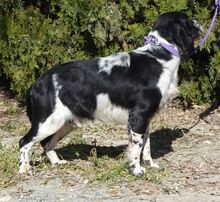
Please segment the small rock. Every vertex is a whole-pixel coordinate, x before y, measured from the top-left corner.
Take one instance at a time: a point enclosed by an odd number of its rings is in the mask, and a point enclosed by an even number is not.
[[[0,202],[5,202],[9,201],[13,199],[11,196],[5,196],[0,198]]]
[[[203,142],[206,144],[212,145],[210,144],[212,144],[211,141],[207,140]]]
[[[62,180],[61,178],[56,178],[49,180],[47,183],[47,185],[56,186],[61,186],[63,181]]]
[[[87,179],[86,178],[83,182],[84,184],[88,184],[89,180]]]
[[[215,130],[219,130],[220,128],[220,127],[215,125],[216,126],[213,126],[214,131]]]

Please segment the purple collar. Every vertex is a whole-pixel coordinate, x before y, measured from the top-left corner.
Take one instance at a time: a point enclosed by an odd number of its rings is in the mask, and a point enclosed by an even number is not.
[[[174,46],[170,45],[166,43],[161,42],[153,35],[147,35],[149,36],[144,36],[145,45],[146,44],[154,44],[158,46],[160,46],[167,50],[167,51],[171,53],[177,57],[180,57],[180,55],[178,51],[178,50],[175,49]]]

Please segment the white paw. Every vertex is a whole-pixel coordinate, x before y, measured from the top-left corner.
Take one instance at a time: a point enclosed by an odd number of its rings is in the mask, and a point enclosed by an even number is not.
[[[66,160],[60,160],[55,164],[65,164],[69,161]]]
[[[22,163],[20,166],[19,170],[19,174],[24,175],[33,175],[32,170],[32,168],[29,163],[25,162],[26,163]]]
[[[150,167],[159,169],[161,167],[156,163],[152,162],[150,165]]]
[[[148,160],[143,160],[143,163],[146,165],[150,166],[150,167],[159,169],[161,167],[156,163],[154,163],[152,159]]]
[[[65,164],[69,161],[57,159],[56,161],[52,161],[51,164],[54,165],[61,164]]]
[[[145,171],[145,168],[140,166],[136,166],[138,167],[131,168],[130,171],[133,175],[137,176],[141,176],[144,175]]]

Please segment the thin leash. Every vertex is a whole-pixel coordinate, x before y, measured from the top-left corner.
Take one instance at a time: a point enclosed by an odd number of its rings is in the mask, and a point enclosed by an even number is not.
[[[185,60],[190,58],[193,54],[195,54],[200,47],[204,44],[212,30],[214,26],[215,22],[217,18],[218,12],[220,5],[220,0],[216,0],[216,5],[215,12],[210,25],[208,30],[204,38],[200,41],[199,45],[188,54],[187,57],[184,58]],[[187,129],[190,130],[196,126],[198,123],[199,125],[200,120],[204,120],[206,123],[207,121],[203,119],[205,118],[201,116],[203,115],[200,115],[198,121],[190,127]]]
[[[215,12],[210,25],[208,30],[204,38],[200,41],[199,45],[190,52],[185,59],[187,59],[191,57],[194,53],[196,53],[197,50],[204,44],[212,30],[214,26],[215,22],[217,18],[218,12],[220,5],[220,0],[217,0],[216,3],[216,5]]]

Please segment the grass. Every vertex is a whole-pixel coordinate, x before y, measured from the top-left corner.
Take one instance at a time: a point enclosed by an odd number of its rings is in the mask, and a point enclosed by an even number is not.
[[[97,157],[97,152],[95,148],[91,150],[91,154],[89,158],[89,160],[93,163],[92,172],[95,173],[91,179],[90,177],[90,182],[93,183],[103,183],[111,185],[119,184],[122,182],[129,182],[137,180],[149,181],[154,182],[158,182],[160,179],[168,174],[166,170],[160,171],[154,169],[148,168],[146,168],[146,172],[144,176],[138,177],[134,176],[130,174],[127,168],[127,164],[125,161],[124,153],[121,154],[114,159],[110,158],[106,155],[100,158]]]
[[[18,173],[17,175],[18,169],[18,148],[14,148],[4,149],[3,145],[1,143],[0,145],[0,187],[7,187],[12,185],[16,183],[19,178]]]
[[[122,178],[125,182],[126,181],[130,180],[130,176],[127,169],[125,169],[125,164],[123,156],[125,155],[121,154],[117,157],[115,159],[111,158],[110,158],[106,155],[105,155],[100,158],[97,157],[97,152],[96,148],[93,148],[90,153],[88,160],[93,163],[92,165],[92,169],[90,172],[92,177],[90,177],[89,181],[92,183],[101,183],[116,184],[122,181]]]
[[[124,159],[123,154],[115,158],[111,158],[106,155],[101,157],[97,157],[95,149],[92,149],[91,156],[89,156],[87,161],[81,160],[75,162],[73,161],[66,165],[53,166],[48,163],[42,162],[36,168],[38,173],[43,170],[47,172],[47,171],[51,171],[47,178],[45,178],[45,183],[52,178],[58,177],[62,179],[65,184],[74,185],[74,182],[72,182],[72,176],[76,175],[80,176],[80,180],[75,183],[85,183],[97,185],[97,184],[101,184],[109,186],[115,185],[119,185],[125,183],[140,182],[144,183],[148,182],[157,183],[169,175],[166,169],[161,171],[153,169],[146,167],[146,172],[144,176],[138,177],[131,175],[128,170]]]
[[[7,121],[2,128],[4,130],[8,132],[14,132],[19,128],[19,124],[15,121],[11,120],[13,121]]]
[[[42,150],[39,145],[35,151],[32,156],[34,168],[34,175],[37,175],[43,171],[42,179],[47,180],[51,179],[51,177],[58,177],[66,181],[66,184],[70,184],[71,176],[73,174],[77,174],[88,183],[93,184],[99,184],[116,185],[122,183],[139,181],[156,183],[168,175],[167,170],[159,171],[154,169],[146,168],[146,174],[141,177],[136,177],[130,174],[127,168],[124,155],[124,149],[120,146],[116,147],[106,146],[98,146],[95,144],[88,144],[86,140],[83,138],[83,134],[89,132],[94,131],[98,134],[104,134],[105,137],[109,131],[111,134],[111,130],[107,129],[107,125],[97,126],[92,127],[91,131],[88,127],[79,128],[73,132],[70,137],[69,143],[63,151],[58,153],[70,162],[67,165],[51,166],[46,157],[41,155]],[[19,150],[17,146],[6,149],[0,144],[0,187],[7,187],[18,183],[22,178],[17,174],[18,168],[18,162]],[[113,133],[117,133],[117,129],[114,129]],[[121,128],[118,129],[122,132]]]

